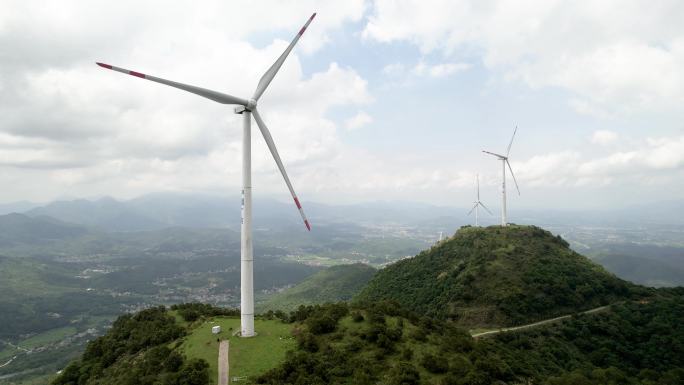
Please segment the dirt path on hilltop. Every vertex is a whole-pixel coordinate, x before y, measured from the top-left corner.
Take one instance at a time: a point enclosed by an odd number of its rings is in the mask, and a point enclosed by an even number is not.
[[[225,340],[221,340],[219,345],[218,366],[218,385],[229,385],[229,341]]]
[[[569,318],[576,314],[589,314],[603,311],[608,309],[612,305],[606,305],[578,313],[575,313],[536,322],[530,324],[513,327],[501,328],[500,329],[471,334],[472,337],[475,338],[493,335],[503,332],[516,331],[524,329],[532,328],[559,321],[565,319]]]

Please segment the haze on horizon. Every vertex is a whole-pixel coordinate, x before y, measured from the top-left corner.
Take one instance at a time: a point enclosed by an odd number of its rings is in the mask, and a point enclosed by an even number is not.
[[[609,1],[596,2],[534,1],[313,1],[290,2],[266,1],[255,3],[208,1],[197,7],[190,2],[10,1],[0,3],[0,177],[0,202],[53,200],[62,197],[112,196],[121,200],[160,191],[239,194],[241,122],[231,108],[165,87],[102,70],[93,63],[101,61],[178,81],[245,96],[311,12],[318,11],[318,17],[260,102],[293,184],[302,200],[332,203],[398,200],[464,207],[474,199],[475,174],[481,174],[482,201],[491,208],[499,206],[500,164],[480,150],[505,151],[515,124],[519,129],[510,159],[523,195],[508,194],[510,207],[587,209],[680,199],[684,184],[684,8],[683,2]],[[254,193],[286,198],[288,193],[261,137],[253,135]]]

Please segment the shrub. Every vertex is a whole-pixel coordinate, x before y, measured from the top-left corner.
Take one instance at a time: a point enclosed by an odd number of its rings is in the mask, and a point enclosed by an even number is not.
[[[329,333],[335,330],[337,325],[337,320],[326,314],[322,315],[318,315],[313,317],[308,318],[305,322],[308,328],[312,333],[317,335],[322,334]]]
[[[428,353],[423,355],[421,361],[421,365],[427,370],[432,373],[439,374],[448,372],[449,367],[447,359],[442,356],[438,356]]]
[[[388,374],[388,384],[395,385],[420,385],[420,375],[413,365],[405,362],[401,362],[390,370]]]
[[[364,317],[360,312],[356,311],[351,313],[353,322],[362,322],[364,319]]]

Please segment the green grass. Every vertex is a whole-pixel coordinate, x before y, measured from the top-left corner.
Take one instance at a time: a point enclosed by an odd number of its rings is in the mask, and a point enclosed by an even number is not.
[[[51,374],[47,374],[36,376],[31,376],[26,378],[14,379],[9,383],[12,385],[42,385],[49,384],[52,379],[57,375],[53,373]]]
[[[273,296],[257,306],[257,311],[262,312],[269,310],[280,310],[291,311],[301,305],[322,304],[328,302],[348,301],[363,288],[366,283],[372,278],[376,271],[372,266],[358,263],[356,264],[334,266],[317,272],[295,286]]]
[[[54,295],[61,294],[78,290],[78,288],[72,287],[62,284],[49,283],[47,277],[58,277],[65,276],[70,277],[70,273],[64,269],[53,265],[49,265],[29,258],[22,259],[18,258],[2,258],[0,261],[0,289],[4,292],[11,292],[15,296],[23,298],[31,296],[43,296],[47,293]]]
[[[22,341],[18,345],[23,348],[30,349],[61,341],[63,339],[68,336],[76,333],[77,329],[73,327],[67,326],[69,327],[64,327],[50,330],[36,335]]]
[[[0,351],[0,365],[2,365],[16,354],[20,352],[19,350],[13,347],[9,346],[5,346],[5,348],[1,350]]]
[[[116,317],[111,315],[99,316],[89,316],[91,315],[87,316],[87,317],[85,325],[87,328],[100,327],[111,324],[115,319]]]
[[[185,320],[178,312],[177,310],[169,310],[168,313],[169,315],[173,316],[176,322],[177,323],[184,327],[189,327],[190,323],[186,321]]]
[[[246,379],[264,372],[279,365],[285,359],[285,353],[295,347],[295,341],[291,335],[292,325],[272,320],[255,320],[255,328],[258,335],[252,338],[242,338],[231,335],[240,328],[240,318],[216,317],[199,324],[186,338],[180,348],[188,358],[203,358],[210,364],[210,377],[213,385],[217,383],[218,357],[218,348],[217,335],[211,333],[212,326],[221,325],[222,331],[218,336],[221,340],[229,340],[230,345],[229,354],[230,378],[239,377],[247,383]]]

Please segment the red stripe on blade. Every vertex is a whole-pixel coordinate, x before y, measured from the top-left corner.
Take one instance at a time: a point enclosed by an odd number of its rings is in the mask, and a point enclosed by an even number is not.
[[[98,62],[96,62],[97,65],[104,68],[111,69],[112,69],[112,66],[111,65]]]
[[[311,232],[311,227],[308,221],[309,220],[306,220],[304,221],[306,226],[309,232],[310,230]]]
[[[134,71],[129,71],[129,73],[130,75],[142,78],[145,78],[146,76],[147,75]]]
[[[298,209],[301,209],[302,207],[297,197],[294,197],[294,200]]]
[[[313,20],[316,15],[316,13],[313,13],[309,20]]]
[[[302,27],[298,34],[301,36],[305,31],[306,29],[306,27]]]

